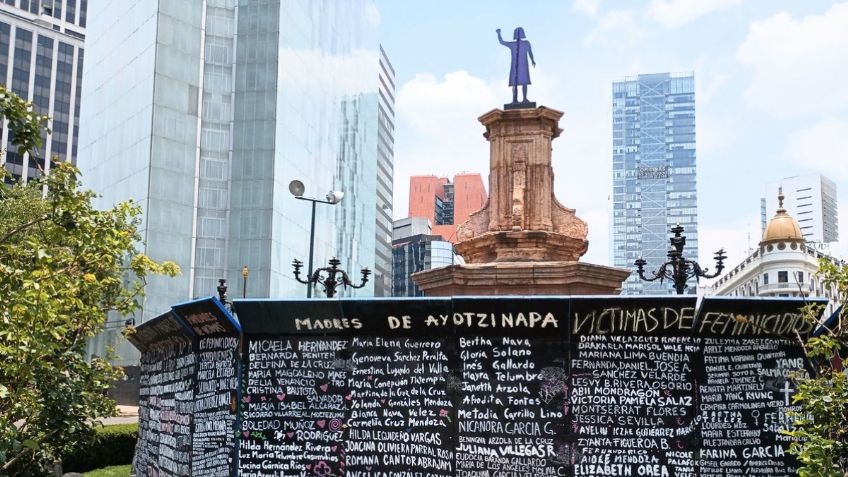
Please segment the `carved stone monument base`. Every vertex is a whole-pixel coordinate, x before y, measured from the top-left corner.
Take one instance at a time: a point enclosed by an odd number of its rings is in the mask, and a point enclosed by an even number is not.
[[[541,230],[525,230],[519,231],[488,232],[456,244],[455,251],[469,263],[504,262],[526,262],[543,260],[552,261],[576,261],[587,251],[588,243],[587,239]]]
[[[615,295],[620,293],[622,283],[631,272],[625,269],[572,261],[547,261],[543,262],[503,262],[456,265],[423,271],[413,274],[413,279],[425,296],[500,295]]]

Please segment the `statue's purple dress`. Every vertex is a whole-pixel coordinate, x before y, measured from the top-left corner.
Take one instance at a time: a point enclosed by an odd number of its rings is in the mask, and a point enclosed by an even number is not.
[[[532,52],[530,42],[526,40],[508,41],[499,40],[501,44],[507,47],[511,50],[511,66],[509,78],[509,86],[526,85],[531,84],[529,73],[528,55]]]

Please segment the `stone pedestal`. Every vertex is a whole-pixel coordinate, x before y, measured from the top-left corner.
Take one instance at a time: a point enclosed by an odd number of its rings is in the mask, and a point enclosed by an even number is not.
[[[569,236],[541,230],[531,230],[529,231],[509,231],[485,233],[456,244],[455,249],[468,263],[511,262],[536,262],[541,260],[558,261],[575,261],[587,251],[588,242],[584,239],[575,239]]]
[[[614,294],[620,293],[621,284],[629,274],[628,270],[577,262],[588,249],[588,225],[575,215],[575,211],[560,204],[552,193],[554,176],[551,161],[552,140],[562,133],[558,125],[562,112],[541,106],[536,108],[500,110],[495,108],[478,119],[487,128],[484,136],[490,143],[489,199],[482,209],[470,215],[469,220],[458,226],[456,250],[468,264],[418,272],[412,278],[427,296],[475,295]]]
[[[629,270],[573,261],[543,261],[541,262],[500,262],[477,264],[456,265],[419,272],[412,275],[413,279],[418,287],[423,290],[426,296],[491,295],[614,295],[620,293],[622,283],[630,273]]]

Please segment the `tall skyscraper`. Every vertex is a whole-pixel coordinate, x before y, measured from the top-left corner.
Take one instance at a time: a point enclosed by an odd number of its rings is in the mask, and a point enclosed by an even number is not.
[[[480,173],[461,173],[455,175],[453,183],[447,178],[438,177],[431,175],[410,177],[409,202],[408,217],[424,217],[430,220],[433,225],[433,234],[442,236],[446,240],[456,244],[456,229],[458,225],[468,220],[470,214],[482,208],[488,197]]]
[[[87,0],[5,0],[0,6],[0,82],[17,95],[33,103],[36,112],[50,116],[51,135],[42,135],[43,144],[34,157],[28,153],[20,155],[10,146],[10,132],[0,124],[1,144],[6,150],[0,161],[13,176],[6,181],[33,178],[40,174],[39,170],[49,170],[53,157],[76,164],[81,85],[87,17]]]
[[[183,268],[178,279],[154,277],[148,283],[143,308],[135,322],[149,318],[188,298],[214,294],[218,278],[227,278],[231,297],[306,296],[306,287],[293,279],[292,259],[306,260],[309,253],[311,206],[291,196],[287,184],[296,178],[306,185],[306,196],[322,198],[330,189],[346,192],[338,206],[318,204],[315,210],[315,268],[337,255],[345,269],[355,273],[364,266],[374,270],[377,232],[378,116],[380,65],[376,7],[372,1],[340,0],[261,0],[223,1],[179,0],[92,0],[88,44],[88,67],[84,75],[82,122],[80,161],[85,186],[101,193],[100,207],[131,197],[142,206],[144,217],[141,229],[144,252],[156,260],[173,259]],[[131,364],[137,357],[129,346],[117,351]],[[93,347],[94,353],[115,339],[107,333]],[[374,294],[374,281],[355,294],[367,296]],[[250,268],[245,291],[241,273],[243,266]]]
[[[781,186],[785,196],[784,207],[789,214],[798,220],[804,239],[808,242],[827,243],[839,241],[838,224],[837,189],[835,182],[820,174],[810,174],[808,175],[787,177],[779,181],[769,182],[766,186],[765,195],[761,200],[761,229],[765,230],[767,222],[767,211],[775,210],[778,206],[776,197]]]
[[[697,212],[694,77],[692,73],[676,74],[662,73],[641,75],[613,83],[613,160],[612,261],[614,265],[632,269],[636,258],[643,257],[650,266],[658,266],[667,260],[669,229],[678,223],[685,228],[687,256],[698,257],[698,225]],[[673,292],[667,283],[641,281],[632,274],[623,285],[622,294],[668,294]],[[695,281],[689,282],[689,291],[695,293]]]
[[[378,140],[377,149],[378,153],[377,170],[376,211],[376,245],[374,275],[374,288],[375,296],[392,296],[392,241],[394,146],[394,122],[395,86],[394,81],[395,73],[391,63],[382,46],[380,48],[378,98]]]

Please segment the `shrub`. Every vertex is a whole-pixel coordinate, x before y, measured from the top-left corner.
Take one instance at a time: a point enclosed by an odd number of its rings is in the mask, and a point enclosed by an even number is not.
[[[97,428],[95,437],[91,443],[63,459],[63,471],[68,472],[72,471],[83,472],[94,469],[110,466],[131,464],[133,458],[138,432],[138,423],[133,424],[123,424],[106,426]]]
[[[826,287],[835,286],[837,293],[835,300],[844,304],[839,310],[838,320],[820,335],[807,340],[804,347],[809,364],[809,369],[797,371],[794,376],[797,391],[793,398],[793,404],[800,405],[801,410],[792,414],[793,424],[787,434],[797,439],[791,444],[790,452],[796,455],[801,464],[797,474],[802,477],[848,477],[848,374],[845,369],[846,364],[842,356],[848,348],[848,306],[844,305],[848,302],[848,265],[832,263],[821,258],[818,276]],[[818,324],[816,308],[808,307],[808,320]]]

